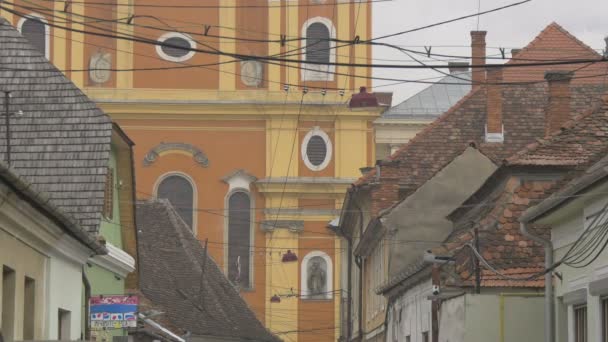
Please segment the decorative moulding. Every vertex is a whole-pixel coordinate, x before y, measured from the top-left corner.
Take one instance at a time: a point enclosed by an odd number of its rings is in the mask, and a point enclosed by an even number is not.
[[[166,152],[173,151],[182,151],[191,154],[195,162],[205,168],[209,166],[209,162],[208,158],[204,152],[196,147],[190,144],[184,143],[166,143],[162,142],[150,150],[145,156],[143,162],[144,166],[149,166],[156,162],[159,156]]]
[[[257,177],[250,174],[246,171],[242,169],[237,169],[232,172],[228,175],[222,178],[222,180],[229,185],[229,192],[235,189],[245,189],[250,190],[250,184],[257,181]]]
[[[241,82],[245,85],[249,87],[260,87],[262,83],[263,79],[263,65],[261,62],[253,60],[246,60],[240,62],[241,74]]]
[[[89,64],[90,69],[89,74],[90,79],[93,83],[100,84],[105,83],[110,80],[111,74],[110,70],[112,66],[112,61],[111,54],[103,51],[99,51],[91,56]]]
[[[135,261],[133,257],[121,249],[115,246],[110,243],[106,243],[106,247],[108,250],[108,254],[93,257],[93,258],[89,260],[93,263],[122,277],[126,277],[127,275],[135,270]]]
[[[272,232],[277,228],[281,228],[288,229],[293,232],[302,232],[304,229],[304,221],[300,220],[263,220],[260,225],[261,230],[267,232]]]

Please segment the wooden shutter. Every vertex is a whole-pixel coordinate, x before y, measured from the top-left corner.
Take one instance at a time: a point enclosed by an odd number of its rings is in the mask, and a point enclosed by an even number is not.
[[[323,24],[318,22],[310,25],[306,31],[306,61],[322,63],[330,63],[330,33],[327,27]]]
[[[44,55],[46,55],[46,50],[48,47],[46,45],[46,24],[37,18],[27,18],[23,23],[21,28],[21,32],[24,37],[28,39],[31,44]]]
[[[581,305],[574,308],[574,328],[575,342],[587,342],[587,305]]]
[[[109,219],[113,219],[113,213],[114,179],[114,168],[108,168],[106,178],[105,190],[104,199],[104,205],[103,212],[105,217]]]

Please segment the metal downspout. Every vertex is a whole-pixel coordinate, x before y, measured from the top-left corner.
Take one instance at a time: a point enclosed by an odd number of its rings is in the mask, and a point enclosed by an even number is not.
[[[543,245],[545,252],[545,269],[548,270],[545,276],[545,342],[555,342],[555,317],[554,304],[553,281],[553,273],[552,269],[554,263],[553,246],[551,241],[532,234],[532,233],[527,230],[527,222],[520,222],[520,230],[523,235]]]
[[[85,300],[84,306],[85,314],[84,312],[85,319],[84,336],[84,340],[89,341],[90,339],[90,309],[89,302],[91,295],[91,286],[85,272],[85,265],[82,268],[82,280],[84,288],[84,292]]]

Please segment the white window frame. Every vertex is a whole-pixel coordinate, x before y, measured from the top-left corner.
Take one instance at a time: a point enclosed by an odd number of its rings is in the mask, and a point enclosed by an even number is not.
[[[301,77],[303,81],[334,81],[335,65],[325,66],[327,65],[307,64],[306,61],[307,31],[308,27],[315,23],[320,23],[326,26],[330,34],[331,39],[336,39],[336,30],[331,20],[327,18],[318,16],[307,20],[302,27],[302,48],[303,52],[301,57],[302,63]],[[336,41],[330,41],[329,51],[330,63],[336,63]]]
[[[301,298],[305,300],[328,300],[333,299],[333,264],[331,258],[325,253],[321,251],[310,251],[303,259],[301,265],[301,287],[300,285]],[[317,256],[321,257],[325,260],[327,267],[327,293],[324,294],[324,298],[320,299],[309,298],[309,293],[307,289],[308,269],[308,263],[310,259]]]
[[[170,171],[158,177],[154,185],[154,189],[153,193],[155,198],[159,198],[158,195],[158,189],[163,180],[171,176],[179,176],[187,180],[191,184],[193,191],[193,208],[192,231],[195,237],[198,235],[197,223],[198,219],[198,211],[196,210],[198,206],[198,190],[195,182],[191,176],[185,173],[178,171]]]
[[[44,55],[47,60],[50,60],[50,28],[47,21],[45,17],[37,13],[30,13],[20,18],[17,25],[17,28],[20,33],[22,33],[22,27],[26,20],[37,19],[41,21],[44,25],[45,29],[45,48]]]
[[[185,55],[181,57],[174,57],[166,54],[162,49],[162,44],[158,44],[156,47],[156,52],[162,59],[173,62],[182,62],[186,61],[190,59],[195,55],[195,51],[191,50]],[[157,41],[161,43],[171,38],[179,38],[184,39],[190,43],[190,49],[197,49],[197,43],[189,35],[177,32],[170,32],[164,34],[159,37]]]
[[[329,164],[332,158],[333,152],[333,146],[330,137],[320,127],[316,126],[311,129],[305,136],[302,142],[301,149],[301,156],[304,163],[310,170],[315,171],[320,171],[326,168]],[[311,163],[307,155],[307,147],[309,142],[313,136],[318,136],[322,138],[326,145],[327,152],[324,160],[321,164],[317,166]]]

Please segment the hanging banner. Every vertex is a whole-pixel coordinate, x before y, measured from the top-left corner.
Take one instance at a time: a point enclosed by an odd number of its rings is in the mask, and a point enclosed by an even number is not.
[[[116,329],[125,328],[133,328],[137,327],[138,296],[118,295],[112,295],[106,296],[102,295],[100,296],[92,296],[89,301],[91,318],[90,323],[91,328],[112,328]]]

